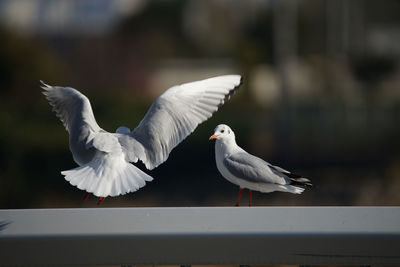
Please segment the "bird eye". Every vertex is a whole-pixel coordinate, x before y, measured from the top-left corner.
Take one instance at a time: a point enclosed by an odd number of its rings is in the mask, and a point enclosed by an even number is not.
[[[224,133],[224,130],[221,130],[221,133]]]

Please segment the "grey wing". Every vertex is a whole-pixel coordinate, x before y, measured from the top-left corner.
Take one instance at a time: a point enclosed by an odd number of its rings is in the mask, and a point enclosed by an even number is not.
[[[171,150],[187,137],[201,123],[211,117],[226,100],[234,93],[241,83],[241,76],[237,75],[226,75],[184,84],[170,88],[157,98],[148,111],[140,123],[130,135],[134,140],[131,142],[139,142],[143,147],[143,153],[137,156],[145,165],[148,169],[152,169],[156,167],[167,159]],[[131,160],[135,160],[134,156]]]
[[[244,151],[245,152],[236,153],[224,159],[223,163],[225,167],[229,170],[229,172],[238,178],[240,178],[250,182],[261,183],[268,183],[279,184],[284,185],[290,183],[288,178],[277,174],[271,169],[269,164],[263,160]]]
[[[46,97],[56,114],[60,119],[68,132],[70,136],[70,148],[74,156],[75,161],[79,164],[82,164],[89,160],[92,155],[87,149],[91,146],[91,142],[96,134],[101,130],[96,121],[88,98],[78,91],[72,88],[68,87],[51,86],[42,82],[43,93]]]
[[[72,134],[76,131],[83,126],[94,132],[98,132],[100,128],[95,120],[91,105],[87,97],[75,89],[68,87],[51,86],[46,84],[41,81],[42,85],[43,93],[46,97],[58,117],[59,117],[67,131]]]

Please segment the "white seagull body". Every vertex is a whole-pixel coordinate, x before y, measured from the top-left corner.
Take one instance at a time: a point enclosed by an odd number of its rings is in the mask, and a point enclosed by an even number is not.
[[[222,124],[216,127],[213,134],[210,139],[216,139],[215,146],[215,155],[217,168],[224,178],[240,187],[237,205],[238,207],[243,188],[249,189],[249,205],[251,205],[251,190],[253,190],[267,193],[275,191],[280,191],[298,194],[303,192],[304,188],[297,186],[312,186],[310,180],[297,175],[293,174],[288,171],[276,166],[270,164],[259,158],[248,153],[236,144],[235,135],[229,126]]]
[[[44,94],[69,133],[69,145],[74,161],[81,167],[61,172],[71,184],[98,197],[102,200],[108,196],[116,196],[136,191],[153,178],[130,163],[141,160],[147,168],[151,170],[166,161],[172,149],[187,137],[201,123],[211,117],[214,112],[234,93],[241,83],[241,75],[225,75],[171,87],[156,99],[138,126],[132,131],[124,126],[119,127],[115,133],[110,133],[100,128],[96,121],[89,101],[87,97],[75,89],[68,87],[51,86],[43,83]]]

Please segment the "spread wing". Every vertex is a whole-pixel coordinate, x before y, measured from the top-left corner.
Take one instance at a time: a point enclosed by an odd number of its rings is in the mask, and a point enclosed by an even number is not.
[[[58,116],[69,133],[72,140],[76,138],[81,140],[85,138],[87,143],[90,136],[101,130],[96,121],[89,101],[87,97],[75,89],[68,87],[51,86],[46,84],[41,81],[43,92],[57,116]]]
[[[171,87],[156,99],[140,123],[133,131],[130,136],[134,138],[137,142],[141,143],[144,149],[144,153],[138,156],[148,169],[152,169],[156,167],[167,159],[171,150],[193,132],[198,125],[212,116],[218,109],[237,89],[241,83],[241,75],[225,75]]]
[[[43,93],[46,97],[58,117],[59,117],[69,134],[69,139],[70,149],[73,155],[74,160],[80,165],[84,164],[91,160],[94,152],[92,146],[92,142],[97,133],[103,130],[98,125],[94,117],[92,109],[88,98],[78,91],[72,88],[68,87],[51,86],[42,82]],[[102,142],[96,142],[100,144]]]
[[[290,180],[284,176],[277,173],[271,169],[269,164],[263,160],[244,151],[242,152],[233,154],[228,157],[224,159],[223,163],[230,173],[235,176],[242,179],[250,182],[261,183],[269,183],[285,185],[290,183]]]

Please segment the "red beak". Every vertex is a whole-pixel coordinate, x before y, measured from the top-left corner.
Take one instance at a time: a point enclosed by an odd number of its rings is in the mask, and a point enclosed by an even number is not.
[[[212,134],[214,135],[210,136],[209,140],[216,139],[219,135]]]

